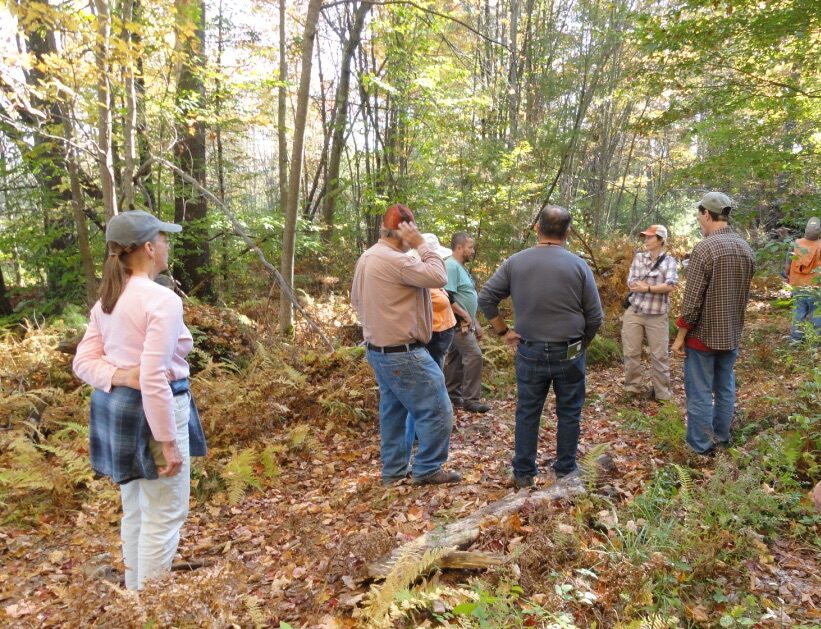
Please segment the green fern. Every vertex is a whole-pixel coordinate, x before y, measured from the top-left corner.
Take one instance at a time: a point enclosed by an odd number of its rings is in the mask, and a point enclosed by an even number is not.
[[[22,491],[51,491],[54,486],[50,477],[39,467],[26,467],[20,469],[0,471],[0,486],[6,489],[6,493],[11,494]]]
[[[365,600],[362,616],[368,627],[391,627],[398,611],[403,608],[407,611],[417,608],[417,602],[422,603],[418,598],[425,589],[426,581],[421,587],[411,588],[418,579],[432,570],[442,558],[454,550],[453,548],[433,548],[426,551],[420,555],[418,551],[412,551],[399,557],[382,585],[373,585]],[[397,608],[397,600],[400,604]]]
[[[597,485],[599,474],[599,467],[598,462],[599,458],[607,452],[610,446],[609,443],[601,443],[593,446],[579,462],[579,464],[589,492]]]
[[[676,471],[679,480],[680,488],[680,496],[685,507],[685,508],[689,510],[695,506],[694,493],[694,484],[689,470],[678,464],[673,464],[673,467]]]
[[[260,488],[260,483],[254,472],[254,466],[257,460],[255,447],[248,447],[235,454],[225,466],[221,475],[226,483],[226,492],[229,504],[234,505],[240,501],[249,487]]]
[[[60,440],[64,440],[71,437],[80,438],[84,440],[88,439],[89,435],[89,426],[70,421],[61,423],[62,428],[54,433],[53,437]]]
[[[270,480],[279,476],[281,472],[276,457],[277,448],[272,445],[268,445],[261,453],[259,459],[264,469],[266,477]]]
[[[679,626],[677,619],[655,615],[642,619],[638,629],[670,629],[675,626]]]
[[[292,450],[299,450],[307,447],[308,443],[308,438],[310,434],[310,426],[306,424],[298,424],[289,431],[288,436],[289,448]]]
[[[260,629],[267,626],[267,619],[263,610],[259,599],[251,594],[244,597],[244,602],[255,628]]]

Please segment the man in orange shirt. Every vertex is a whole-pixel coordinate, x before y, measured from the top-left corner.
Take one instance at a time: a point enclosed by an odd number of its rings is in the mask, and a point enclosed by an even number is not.
[[[821,313],[816,312],[819,307],[819,290],[821,282],[821,221],[818,217],[813,217],[808,221],[805,231],[805,237],[796,240],[794,248],[785,265],[785,273],[788,277],[789,283],[793,288],[794,316],[791,331],[791,336],[794,341],[803,340],[804,334],[803,326],[807,323],[813,324],[816,332],[821,332]]]

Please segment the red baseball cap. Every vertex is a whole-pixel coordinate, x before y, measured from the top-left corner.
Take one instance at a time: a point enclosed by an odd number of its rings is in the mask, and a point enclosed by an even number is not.
[[[667,240],[668,234],[667,228],[662,225],[652,225],[640,233],[641,236],[658,236],[663,240]]]
[[[406,206],[401,204],[394,204],[388,208],[383,218],[382,223],[384,227],[394,230],[398,228],[399,224],[403,222],[415,222],[414,216],[410,209]]]

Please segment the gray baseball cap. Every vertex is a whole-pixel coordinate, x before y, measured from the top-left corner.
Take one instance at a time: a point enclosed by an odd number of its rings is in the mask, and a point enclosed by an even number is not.
[[[154,215],[141,210],[133,210],[120,213],[110,219],[106,227],[106,243],[115,242],[123,246],[138,245],[151,241],[159,232],[177,233],[182,231],[182,226],[161,221]]]
[[[726,195],[720,192],[713,191],[704,195],[697,205],[697,207],[702,207],[706,210],[714,213],[728,215],[732,208],[732,200]]]

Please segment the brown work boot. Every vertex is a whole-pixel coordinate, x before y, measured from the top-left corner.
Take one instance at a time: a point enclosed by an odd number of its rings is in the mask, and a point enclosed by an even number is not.
[[[427,476],[419,478],[412,478],[412,484],[416,485],[439,484],[452,484],[461,482],[462,476],[458,472],[452,471],[446,471],[441,469]]]

